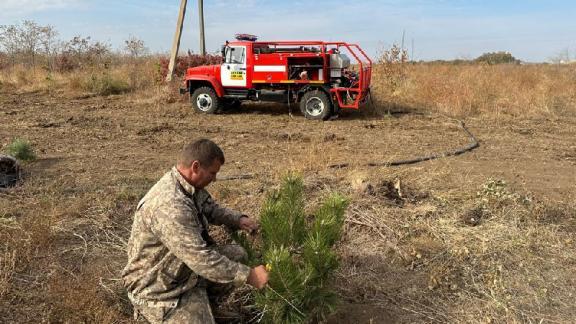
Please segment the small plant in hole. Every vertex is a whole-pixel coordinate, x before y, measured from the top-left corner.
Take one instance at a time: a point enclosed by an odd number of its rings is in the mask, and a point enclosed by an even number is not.
[[[19,160],[24,161],[32,161],[36,159],[36,155],[31,145],[28,141],[21,139],[17,138],[11,143],[7,146],[6,151],[7,154],[12,156]]]

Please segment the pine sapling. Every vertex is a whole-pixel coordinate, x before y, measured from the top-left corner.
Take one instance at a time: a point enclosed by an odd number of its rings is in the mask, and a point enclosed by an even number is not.
[[[303,323],[323,319],[334,310],[337,303],[337,296],[330,286],[330,282],[338,265],[338,258],[332,247],[340,238],[347,202],[345,198],[338,194],[331,194],[307,221],[305,213],[304,187],[301,176],[289,174],[284,178],[280,189],[269,194],[262,208],[261,217],[262,243],[261,260],[252,260],[253,264],[265,262],[270,273],[268,287],[261,291],[254,292],[256,305],[262,313],[262,321],[269,323]],[[255,250],[248,240],[239,242],[252,251]],[[252,256],[259,255],[255,251]]]

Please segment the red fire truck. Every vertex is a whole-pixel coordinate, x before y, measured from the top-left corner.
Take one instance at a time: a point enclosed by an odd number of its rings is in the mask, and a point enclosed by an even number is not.
[[[236,36],[237,41],[229,42],[222,48],[223,64],[217,65],[194,67],[187,70],[181,93],[189,93],[193,108],[202,113],[217,113],[226,107],[235,106],[246,100],[285,102],[289,105],[298,104],[305,118],[325,120],[336,114],[343,108],[358,109],[366,101],[370,88],[372,61],[358,45],[343,42],[303,41],[257,41],[255,36],[242,34]],[[353,63],[348,55],[353,56]]]

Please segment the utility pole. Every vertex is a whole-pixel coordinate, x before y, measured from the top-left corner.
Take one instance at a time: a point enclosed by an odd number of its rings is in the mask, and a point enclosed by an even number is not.
[[[165,80],[169,83],[172,79],[173,74],[177,56],[179,49],[181,36],[185,14],[186,10],[187,0],[181,0],[181,3],[176,30],[174,37],[169,66],[168,69],[168,73]]]
[[[203,2],[203,0],[198,0],[199,19],[200,39],[200,53],[203,57],[204,56],[206,55],[205,44],[204,21]]]

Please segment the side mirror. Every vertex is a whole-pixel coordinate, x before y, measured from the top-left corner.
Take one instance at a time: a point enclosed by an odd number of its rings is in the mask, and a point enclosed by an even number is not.
[[[225,61],[226,49],[226,45],[222,45],[224,46],[221,46],[221,53],[223,61]]]

